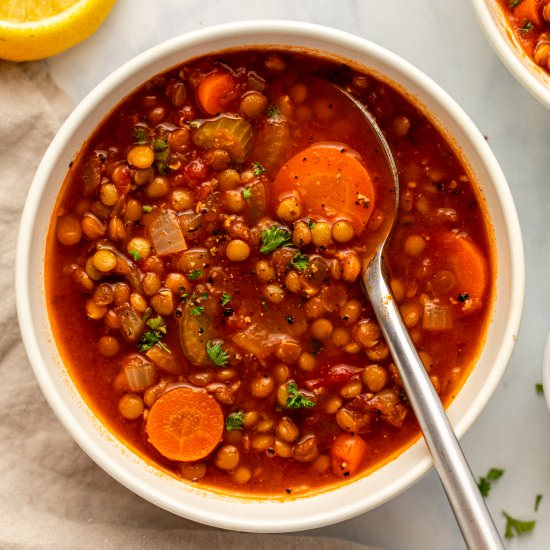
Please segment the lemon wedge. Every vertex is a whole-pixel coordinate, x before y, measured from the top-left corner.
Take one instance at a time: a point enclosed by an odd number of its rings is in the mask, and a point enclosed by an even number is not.
[[[108,15],[116,0],[0,0],[0,58],[13,61],[27,61],[45,58],[61,52],[84,40],[94,33]]]

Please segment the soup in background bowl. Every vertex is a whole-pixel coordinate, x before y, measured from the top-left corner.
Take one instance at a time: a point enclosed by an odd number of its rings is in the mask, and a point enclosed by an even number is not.
[[[505,367],[521,312],[523,264],[520,234],[506,183],[483,139],[460,110],[432,83],[402,61],[361,39],[316,26],[274,22],[227,25],[187,35],[150,50],[112,75],[87,97],[63,126],[41,164],[26,205],[18,251],[18,296],[22,331],[35,372],[52,407],[87,453],[117,479],[149,500],[173,512],[216,526],[256,531],[285,531],[328,524],[376,506],[409,485],[430,463],[398,375],[358,281],[362,257],[372,251],[372,236],[391,210],[391,184],[379,153],[367,141],[360,121],[327,82],[341,86],[367,105],[379,121],[397,160],[401,184],[400,209],[388,256],[393,291],[424,362],[460,436],[486,403]]]
[[[546,107],[550,108],[550,75],[549,71],[550,37],[549,31],[550,7],[545,0],[523,0],[519,2],[504,0],[472,0],[475,12],[487,37],[495,51],[507,67],[524,88]]]

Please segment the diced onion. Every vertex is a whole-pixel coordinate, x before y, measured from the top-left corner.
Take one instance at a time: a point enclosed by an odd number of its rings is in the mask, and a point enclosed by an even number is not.
[[[137,312],[129,305],[125,304],[115,310],[120,322],[120,330],[125,340],[131,343],[137,342],[146,329],[145,324]]]
[[[125,276],[128,282],[134,291],[141,293],[143,292],[141,281],[141,274],[136,264],[129,258],[120,252],[113,244],[108,241],[101,241],[97,243],[97,250],[109,250],[117,257],[117,264],[114,270],[115,273]]]
[[[253,323],[246,329],[233,335],[232,341],[244,350],[254,355],[261,360],[266,358],[275,351],[276,347],[282,342],[291,340],[287,334],[279,332],[272,332],[259,323]]]
[[[140,354],[133,354],[126,357],[124,361],[124,371],[128,386],[131,391],[142,391],[153,384],[155,382],[156,374],[155,365]]]
[[[159,368],[172,374],[181,374],[182,370],[180,366],[177,362],[173,354],[160,346],[157,343],[146,352],[146,356]]]
[[[177,216],[174,211],[167,209],[162,209],[149,225],[148,229],[156,252],[159,256],[178,253],[187,249],[187,245],[181,228]]]
[[[424,329],[436,331],[441,330],[448,330],[452,328],[453,324],[451,311],[449,305],[443,305],[428,301],[424,306],[422,325]]]

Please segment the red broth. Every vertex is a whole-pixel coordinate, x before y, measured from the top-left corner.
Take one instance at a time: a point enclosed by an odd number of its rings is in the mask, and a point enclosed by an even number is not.
[[[348,90],[374,113],[395,154],[401,185],[399,214],[388,255],[394,296],[436,389],[445,405],[452,401],[466,378],[484,342],[493,295],[494,273],[488,222],[481,199],[459,154],[413,102],[388,84],[343,63],[302,52],[253,49],[199,58],[155,77],[124,99],[94,131],[68,172],[52,218],[46,254],[46,289],[51,323],[60,353],[82,396],[105,425],[138,454],[181,479],[226,492],[284,496],[302,494],[364,475],[396,456],[419,436],[419,429],[373,312],[359,285],[362,256],[371,253],[374,236],[392,208],[392,184],[382,159],[358,119],[325,83],[332,82]]]

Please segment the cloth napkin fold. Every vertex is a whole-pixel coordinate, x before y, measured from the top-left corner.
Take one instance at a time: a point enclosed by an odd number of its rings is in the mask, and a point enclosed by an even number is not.
[[[0,549],[110,549],[129,548],[133,550],[222,548],[226,550],[270,549],[323,550],[366,550],[365,546],[347,541],[318,537],[282,535],[254,535],[228,532],[204,527],[159,509],[130,492],[97,467],[73,441],[55,417],[41,394],[22,346],[16,315],[13,268],[19,219],[29,185],[42,155],[57,129],[72,108],[72,102],[51,82],[44,63],[14,64],[0,61],[0,297],[0,451]]]

